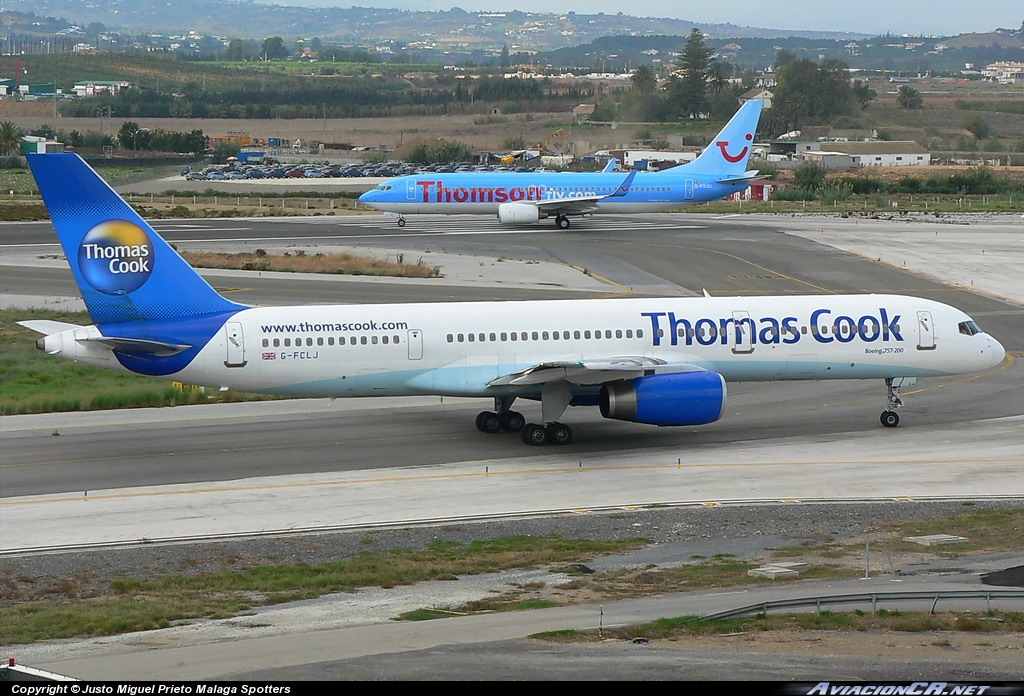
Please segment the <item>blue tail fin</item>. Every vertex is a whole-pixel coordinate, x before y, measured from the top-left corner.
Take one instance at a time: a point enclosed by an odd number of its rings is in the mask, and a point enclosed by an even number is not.
[[[101,325],[147,320],[178,319],[240,310],[246,307],[222,297],[197,273],[109,185],[75,153],[54,153],[26,156],[86,306],[94,322]]]
[[[747,162],[752,150],[754,138],[764,103],[756,98],[745,102],[697,159],[685,166],[687,170],[714,175],[738,175],[746,171]],[[674,171],[670,168],[666,173]]]

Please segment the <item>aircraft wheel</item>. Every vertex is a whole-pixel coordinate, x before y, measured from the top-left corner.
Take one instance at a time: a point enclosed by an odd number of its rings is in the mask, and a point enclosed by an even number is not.
[[[883,426],[891,428],[898,426],[900,419],[898,414],[894,411],[884,411],[880,417],[880,421]]]
[[[570,220],[565,216],[556,216],[556,225],[561,229],[566,229],[570,227]]]
[[[397,223],[399,227],[404,227],[406,224],[406,220],[403,218],[399,218]]]
[[[554,444],[561,445],[568,444],[572,438],[572,431],[570,427],[562,423],[555,422],[547,426],[547,439]]]
[[[479,431],[490,434],[496,433],[501,430],[501,425],[497,414],[493,412],[485,411],[478,414],[476,418],[476,426]]]
[[[537,446],[546,444],[548,437],[546,429],[542,426],[531,423],[524,426],[521,432],[521,439],[526,444]]]
[[[525,425],[525,418],[521,413],[513,411],[508,411],[499,416],[501,423],[501,428],[507,432],[520,432]]]

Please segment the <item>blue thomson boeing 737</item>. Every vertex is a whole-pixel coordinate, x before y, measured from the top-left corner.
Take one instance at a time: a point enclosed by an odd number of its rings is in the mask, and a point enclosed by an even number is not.
[[[743,105],[699,157],[691,162],[658,172],[603,172],[583,173],[553,172],[466,172],[413,174],[390,179],[362,195],[359,200],[370,207],[399,216],[398,224],[404,227],[406,214],[493,214],[503,224],[525,224],[552,217],[559,228],[569,228],[569,217],[597,214],[637,214],[675,210],[685,205],[716,200],[745,189],[759,176],[757,170],[746,170],[763,104],[760,100],[749,100]]]

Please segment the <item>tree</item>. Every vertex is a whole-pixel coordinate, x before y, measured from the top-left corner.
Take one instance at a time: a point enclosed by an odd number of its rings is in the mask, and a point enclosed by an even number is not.
[[[774,72],[778,72],[783,67],[788,64],[797,60],[795,53],[788,49],[783,48],[778,50],[772,67]]]
[[[260,51],[260,57],[264,60],[282,60],[288,57],[290,53],[284,45],[283,39],[279,36],[265,38]]]
[[[869,103],[877,97],[877,92],[869,87],[867,83],[859,80],[854,80],[851,90],[853,97],[860,106],[862,110],[866,109]]]
[[[852,95],[849,77],[849,66],[845,63],[836,59],[827,59],[819,65],[817,79],[817,111],[822,118],[849,113],[851,109]]]
[[[130,121],[127,121],[122,123],[117,135],[117,138],[122,148],[135,150],[142,149],[139,136],[142,131],[138,124]]]
[[[816,162],[804,162],[798,166],[793,170],[794,182],[798,189],[818,192],[825,184],[827,175],[827,169],[823,164]]]
[[[19,126],[10,121],[5,121],[0,124],[0,154],[7,155],[18,154],[20,147],[20,143],[23,136],[23,133]]]
[[[959,127],[964,130],[971,132],[978,140],[983,140],[989,137],[992,131],[988,123],[983,119],[981,115],[975,112],[972,112],[965,115],[960,122]]]
[[[232,39],[229,43],[224,55],[225,60],[230,61],[248,61],[254,57],[252,42],[244,39]]]
[[[658,81],[654,70],[650,65],[645,64],[637,66],[634,70],[630,77],[633,88],[637,89],[642,95],[648,95],[653,94],[657,87]]]
[[[918,109],[923,107],[923,99],[918,90],[907,85],[901,85],[897,91],[897,97],[896,102],[898,107],[908,109]]]
[[[693,28],[682,52],[680,65],[683,76],[670,85],[670,101],[673,108],[682,115],[691,117],[706,113],[708,109],[707,92],[707,79],[712,51],[704,42],[703,35],[699,29]]]
[[[716,96],[720,96],[725,88],[729,86],[731,69],[728,64],[719,60],[715,60],[710,63],[708,75],[708,82]]]
[[[773,101],[778,103],[780,112],[786,117],[792,128],[802,128],[806,119],[822,123],[835,116],[849,113],[852,108],[853,93],[849,83],[848,66],[843,62],[832,59],[826,60],[819,66],[809,59],[799,59],[788,63],[779,70]]]
[[[787,122],[786,130],[801,129],[805,118],[817,115],[815,106],[817,101],[818,77],[818,66],[808,59],[800,59],[788,63],[780,69],[776,77],[777,83],[774,92],[773,105]]]

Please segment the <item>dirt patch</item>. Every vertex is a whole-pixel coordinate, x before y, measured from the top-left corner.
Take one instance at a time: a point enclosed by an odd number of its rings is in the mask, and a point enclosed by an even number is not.
[[[652,644],[667,647],[740,653],[836,655],[893,660],[942,660],[959,663],[972,662],[986,662],[1013,670],[1019,667],[1021,651],[1024,647],[1024,637],[1017,634],[937,632],[911,633],[896,632],[790,631],[776,631],[713,636],[685,637],[669,640],[652,641]]]
[[[554,131],[567,125],[571,115],[564,113],[544,113],[484,116],[475,114],[416,117],[332,119],[197,119],[175,118],[67,118],[53,115],[53,102],[22,102],[0,101],[0,120],[12,121],[25,131],[48,125],[57,130],[115,134],[125,120],[138,123],[141,128],[188,132],[198,129],[210,137],[224,137],[230,134],[242,134],[263,140],[276,137],[293,144],[297,138],[307,143],[346,143],[356,147],[394,149],[420,138],[439,138],[456,140],[478,150],[500,150],[507,139],[521,137],[527,146],[535,146]]]

